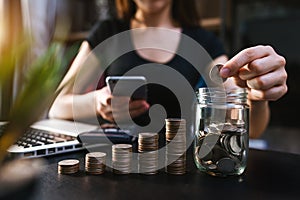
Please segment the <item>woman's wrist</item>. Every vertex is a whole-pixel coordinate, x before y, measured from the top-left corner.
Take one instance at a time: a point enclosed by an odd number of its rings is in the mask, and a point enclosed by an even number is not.
[[[269,110],[269,101],[264,100],[260,101],[252,100],[248,100],[248,105],[249,105],[251,110],[256,111],[262,112],[260,111],[264,110]]]
[[[261,136],[267,127],[269,122],[270,116],[269,104],[268,101],[261,101],[249,100],[248,103],[250,107],[250,137],[253,138],[257,138]]]

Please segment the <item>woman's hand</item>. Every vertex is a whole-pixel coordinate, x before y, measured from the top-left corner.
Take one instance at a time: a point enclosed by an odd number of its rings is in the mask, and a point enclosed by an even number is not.
[[[132,119],[146,112],[149,108],[149,104],[144,100],[132,100],[128,97],[124,97],[112,96],[107,86],[95,92],[97,93],[96,94],[96,107],[97,113],[101,115],[104,119],[113,122],[119,121],[120,122],[128,121],[128,111]]]
[[[286,62],[284,58],[276,53],[272,47],[268,46],[256,46],[244,50],[239,53],[227,62],[221,69],[220,73],[223,78],[233,77],[237,85],[244,87],[248,87],[248,96],[249,100],[260,101],[274,101],[282,97],[287,91],[287,87],[286,82],[287,78],[287,74],[285,70],[285,66]]]

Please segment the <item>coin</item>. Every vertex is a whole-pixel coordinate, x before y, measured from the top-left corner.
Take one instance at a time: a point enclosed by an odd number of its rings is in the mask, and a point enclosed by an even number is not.
[[[97,159],[98,158],[104,158],[106,155],[106,153],[102,152],[91,152],[86,154],[86,158],[91,158],[89,159],[93,158]]]
[[[79,160],[75,159],[66,159],[68,160],[63,160],[58,163],[60,167],[61,166],[73,166],[79,164]]]
[[[224,173],[228,173],[233,172],[235,168],[235,164],[234,160],[233,160],[230,158],[226,157],[221,159],[215,164],[217,165],[217,169],[221,172]]]
[[[214,66],[213,66],[210,71],[209,74],[210,79],[211,79],[214,83],[221,84],[227,80],[227,78],[222,78],[220,75],[220,70],[223,66],[222,64],[218,64]]]
[[[61,174],[71,174],[75,173],[79,171],[79,160],[75,159],[68,159],[60,161],[58,163],[58,173]]]
[[[132,145],[130,144],[116,144],[112,146],[112,162],[113,172],[116,174],[128,174],[131,172],[132,168],[131,164],[132,160]]]
[[[231,154],[237,156],[241,155],[243,149],[243,145],[242,143],[243,139],[243,135],[246,131],[247,130],[240,128],[235,127],[237,126],[231,125],[232,126],[227,125],[225,129],[225,125],[221,135],[220,142],[222,147]]]
[[[186,173],[186,121],[185,119],[173,118],[169,118],[165,120],[166,124],[166,166],[165,171],[170,174],[181,175]]]
[[[157,133],[139,133],[138,144],[138,151],[141,152],[154,151],[158,149],[158,139],[159,137]]]
[[[150,175],[155,174],[158,172],[158,148],[159,146],[158,141],[159,135],[156,133],[139,133],[138,146],[138,153],[139,151],[138,158],[138,167],[139,173]]]
[[[230,146],[233,153],[233,154],[238,155],[240,155],[241,151],[242,151],[241,144],[240,136],[233,135],[233,137],[232,135],[229,141]]]
[[[90,152],[92,153],[87,153],[85,157],[85,169],[86,173],[95,175],[99,175],[104,173],[106,165],[105,166],[106,160],[106,153],[102,152]]]
[[[165,170],[167,173],[175,175],[182,175],[186,173],[186,153],[183,154],[177,159],[170,164],[168,165],[167,166]],[[177,158],[177,154],[175,157]],[[171,156],[173,155],[168,155]]]
[[[113,150],[116,149],[121,150],[122,152],[122,148],[124,150],[128,150],[132,148],[132,145],[130,144],[116,144],[112,146]]]

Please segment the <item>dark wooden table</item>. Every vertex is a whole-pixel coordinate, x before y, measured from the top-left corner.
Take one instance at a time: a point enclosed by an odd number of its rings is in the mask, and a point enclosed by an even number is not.
[[[299,199],[300,191],[299,187],[300,185],[300,155],[294,154],[271,151],[265,151],[250,149],[247,169],[242,176],[222,178],[214,177],[210,176],[198,171],[195,166],[190,152],[187,157],[187,166],[188,172],[184,175],[171,175],[167,174],[162,170],[156,175],[143,175],[139,174],[121,175],[115,175],[109,169],[102,175],[97,176],[93,175],[86,175],[84,171],[84,156],[86,152],[80,152],[47,158],[48,163],[45,171],[40,178],[31,198],[40,200],[49,199],[57,200],[62,199],[148,199],[240,199]],[[61,175],[57,173],[57,162],[67,158],[78,158],[81,162],[81,169],[79,173],[72,175]]]

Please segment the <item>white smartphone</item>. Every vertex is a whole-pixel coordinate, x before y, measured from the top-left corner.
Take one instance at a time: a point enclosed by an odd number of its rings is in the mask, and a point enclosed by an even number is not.
[[[106,79],[106,83],[110,90],[113,96],[127,96],[131,97],[131,99],[135,100],[142,99],[146,100],[147,98],[147,82],[145,77],[143,76],[108,76]]]

